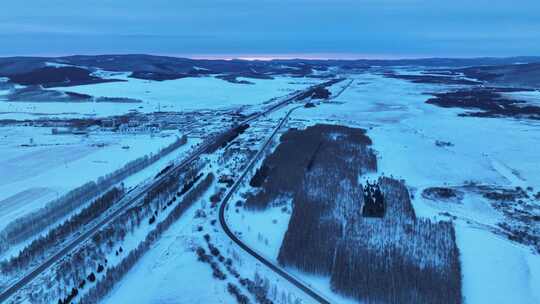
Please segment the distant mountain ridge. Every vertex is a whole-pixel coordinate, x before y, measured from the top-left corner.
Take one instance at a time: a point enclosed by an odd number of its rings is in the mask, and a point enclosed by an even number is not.
[[[44,86],[60,86],[101,82],[105,81],[89,74],[98,69],[121,72],[131,72],[130,77],[160,81],[190,77],[213,75],[230,82],[249,84],[249,81],[239,81],[237,77],[260,79],[270,79],[275,75],[286,75],[294,77],[322,77],[320,72],[328,71],[329,67],[338,67],[344,69],[366,69],[372,67],[421,66],[421,67],[450,69],[461,72],[470,77],[492,83],[497,78],[497,84],[509,83],[537,88],[540,84],[540,69],[534,67],[540,66],[540,56],[528,56],[501,58],[436,58],[377,60],[371,59],[343,60],[279,59],[266,61],[236,59],[232,60],[196,59],[138,54],[127,54],[125,55],[80,55],[60,57],[10,57],[0,58],[0,77],[7,77],[12,82],[22,84],[36,84]],[[44,71],[63,73],[69,76],[65,79],[59,79],[55,76],[40,77]],[[508,82],[516,77],[520,79],[514,82]],[[51,66],[58,69],[53,71]]]
[[[270,67],[275,68],[280,65],[286,65],[291,72],[307,65],[317,68],[324,68],[330,66],[346,66],[357,67],[380,66],[412,66],[410,65],[441,67],[458,67],[515,64],[520,63],[540,63],[540,56],[527,56],[500,58],[491,57],[475,58],[431,58],[409,59],[392,59],[388,60],[370,59],[344,60],[330,59],[326,60],[318,59],[278,59],[266,61],[248,60],[198,59],[138,54],[128,54],[124,55],[79,55],[59,57],[0,57],[0,75],[11,75],[29,72],[35,69],[45,67],[50,63],[62,64],[98,68],[113,71],[141,71],[161,73],[187,73],[195,67],[210,70],[217,73],[224,72],[234,72],[247,71],[251,68],[260,69],[262,73]]]

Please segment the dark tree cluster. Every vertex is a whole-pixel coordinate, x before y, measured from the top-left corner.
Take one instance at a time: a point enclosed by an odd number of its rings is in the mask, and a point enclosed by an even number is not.
[[[198,260],[204,263],[209,264],[212,269],[212,273],[214,278],[221,280],[225,280],[227,277],[225,273],[224,273],[219,265],[220,264],[213,259],[217,258],[219,262],[224,262],[225,260],[218,248],[213,245],[210,241],[209,236],[207,239],[208,234],[206,234],[205,237],[210,253],[211,254],[207,254],[203,247],[197,247],[196,253],[198,256]],[[224,265],[227,267],[227,264]]]
[[[222,198],[225,193],[226,189],[224,188],[219,188],[217,192],[210,196],[210,202],[212,203],[212,207],[214,207],[220,202]]]
[[[505,97],[502,93],[511,92],[515,90],[511,88],[478,87],[468,90],[464,89],[455,91],[440,93],[432,93],[434,97],[427,100],[426,103],[446,108],[459,108],[478,111],[469,111],[459,114],[461,116],[487,117],[512,117],[517,118],[540,119],[540,107],[522,100]]]
[[[516,201],[522,199],[528,199],[529,195],[522,187],[518,187],[511,189],[501,189],[485,187],[482,192],[482,196],[493,201],[507,201],[505,202]]]
[[[197,175],[191,179],[186,182],[185,183],[182,188],[178,193],[179,196],[184,194],[190,190],[193,186],[203,175],[202,173],[198,175]]]
[[[73,287],[70,293],[66,298],[58,300],[58,304],[67,304],[71,303],[71,302],[78,294],[78,289]]]
[[[477,85],[482,84],[482,82],[460,78],[453,75],[439,75],[441,74],[435,75],[407,75],[397,74],[393,72],[388,72],[383,74],[385,77],[390,78],[401,79],[410,81],[414,83],[442,84],[459,85]]]
[[[293,199],[293,212],[278,255],[278,260],[282,265],[295,267],[307,272],[327,275],[331,273],[334,256],[334,249],[343,234],[345,220],[360,215],[363,202],[362,188],[353,181],[354,173],[338,182],[339,174],[335,171],[317,167],[307,173],[301,186],[297,191]],[[350,172],[343,168],[344,172]]]
[[[234,183],[234,178],[228,175],[221,175],[218,180],[218,183],[226,185],[229,189]]]
[[[44,87],[60,87],[107,82],[118,81],[122,81],[124,80],[107,79],[103,79],[92,75],[90,70],[77,67],[52,67],[44,67],[28,72],[9,76],[10,81],[16,83],[24,85],[40,85]]]
[[[379,186],[377,183],[371,184],[367,181],[364,187],[364,204],[362,210],[362,215],[365,217],[377,217],[382,218],[385,213],[385,209],[384,198]]]
[[[230,294],[234,296],[238,304],[246,304],[250,303],[249,298],[241,292],[239,288],[235,284],[229,283],[227,285],[227,289]]]
[[[214,152],[218,149],[220,148],[224,148],[231,142],[236,139],[239,135],[243,133],[248,129],[250,125],[248,124],[243,124],[237,126],[231,130],[221,133],[217,134],[215,138],[214,137],[213,142],[209,147],[209,151],[210,153]]]
[[[305,173],[318,164],[328,162],[335,164],[339,161],[343,170],[347,170],[350,163],[363,173],[376,170],[376,156],[370,151],[371,140],[365,134],[365,130],[333,125],[318,124],[303,130],[291,129],[281,136],[279,145],[264,161],[262,166],[268,168],[266,177],[262,182],[261,190],[255,194],[248,197],[246,201],[246,207],[250,209],[265,209],[277,198],[284,195],[292,197],[302,183]],[[337,162],[334,155],[341,155]]]
[[[157,178],[161,176],[167,172],[174,167],[174,164],[170,164],[168,165],[158,172],[158,174],[156,174],[155,178]]]
[[[111,187],[131,175],[140,171],[181,146],[187,142],[187,137],[183,136],[172,143],[155,154],[139,158],[128,163],[123,167],[107,175],[101,177],[95,182],[89,182],[71,191],[59,198],[49,203],[43,208],[15,220],[8,224],[0,234],[0,252],[6,249],[11,245],[16,244],[35,235],[49,226],[72,212]]]
[[[301,101],[309,98],[310,99],[328,99],[331,95],[327,88],[335,84],[344,80],[343,78],[337,78],[323,83],[315,86],[303,93],[296,97],[296,100]]]
[[[264,181],[268,175],[269,169],[269,167],[263,164],[260,168],[257,169],[254,175],[251,179],[249,184],[250,184],[251,187],[261,187]]]
[[[463,193],[460,191],[452,188],[442,187],[430,187],[422,190],[422,197],[432,200],[437,201],[455,201],[459,202],[463,197]]]
[[[269,283],[267,280],[263,280],[256,272],[254,280],[250,280],[249,278],[244,278],[239,280],[240,284],[246,288],[249,292],[251,294],[255,297],[256,302],[260,304],[271,304],[274,302],[268,298],[269,287]]]
[[[326,88],[319,88],[321,87],[314,89],[312,92],[311,99],[328,99],[331,95],[330,91]]]

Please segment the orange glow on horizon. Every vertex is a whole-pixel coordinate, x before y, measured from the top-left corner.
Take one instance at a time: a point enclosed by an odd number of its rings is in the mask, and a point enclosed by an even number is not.
[[[372,59],[388,60],[395,59],[410,59],[425,58],[425,56],[413,56],[409,57],[385,55],[367,54],[356,54],[334,53],[324,53],[316,54],[308,53],[304,54],[298,53],[293,54],[176,54],[171,56],[187,57],[192,59],[223,60],[239,60],[260,61],[283,60],[299,59],[314,60],[349,60]]]

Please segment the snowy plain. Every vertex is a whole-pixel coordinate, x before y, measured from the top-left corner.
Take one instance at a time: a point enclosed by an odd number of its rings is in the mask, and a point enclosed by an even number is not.
[[[134,135],[102,134],[91,135],[87,137],[78,135],[51,135],[51,128],[15,127],[2,128],[0,155],[0,171],[9,173],[0,175],[0,201],[11,198],[16,198],[19,194],[31,189],[40,188],[50,197],[53,192],[54,199],[87,182],[92,181],[117,169],[121,168],[124,164],[147,154],[156,153],[160,149],[173,142],[178,134],[171,133],[166,136]],[[1,217],[13,218],[33,209],[41,207],[48,201],[40,196],[37,201],[32,196],[30,199],[20,201],[17,208],[11,212],[2,212]],[[26,147],[20,145],[27,144],[31,141],[35,146]],[[6,224],[5,220],[1,223]]]
[[[342,124],[367,129],[378,156],[378,173],[403,178],[414,197],[413,203],[418,216],[442,219],[441,212],[448,212],[455,217],[457,241],[461,256],[465,303],[540,303],[540,256],[527,247],[510,241],[490,230],[504,217],[479,195],[467,192],[461,204],[447,205],[427,200],[420,195],[423,189],[440,186],[459,187],[470,181],[486,185],[540,189],[540,156],[534,148],[540,145],[540,123],[533,121],[498,118],[460,117],[461,109],[445,109],[424,103],[428,92],[444,91],[450,86],[417,84],[372,73],[342,75],[354,81],[336,100],[307,109],[300,109],[293,114],[289,126],[306,126],[318,123]],[[2,212],[0,222],[39,206],[74,187],[112,171],[128,161],[157,150],[174,140],[174,136],[164,137],[113,135],[107,134],[85,137],[68,135],[53,136],[47,128],[11,127],[2,129],[0,135],[0,171],[12,173],[0,176],[0,201],[17,202],[26,208]],[[159,82],[127,78],[128,82],[108,83],[71,87],[65,90],[98,96],[135,98],[144,100],[139,104],[95,103],[70,104],[66,112],[66,103],[11,103],[0,101],[0,118],[74,117],[118,115],[134,110],[142,112],[217,109],[257,104],[311,84],[310,80],[281,77],[271,80],[250,80],[255,85],[233,84],[216,78],[202,77]],[[174,224],[118,285],[104,303],[234,303],[224,284],[217,284],[208,266],[197,261],[193,249],[203,237],[193,229],[198,225],[214,229],[206,220],[195,218],[196,205]],[[230,222],[249,245],[266,256],[275,260],[288,223],[288,214],[277,207],[261,213],[243,211],[237,214],[230,208]],[[333,294],[328,285],[328,279],[290,270],[294,274],[336,302],[347,303],[352,301]],[[170,160],[183,154],[179,152],[163,160],[151,170],[131,179],[128,183],[133,185],[153,175]],[[243,272],[265,271],[264,267],[243,255]],[[228,252],[236,251],[233,244],[216,229],[218,246]],[[436,141],[452,142],[452,146],[442,147],[435,145]],[[531,104],[537,101],[537,93],[527,94]],[[31,139],[38,147],[20,147]],[[331,88],[331,92],[340,92],[344,82]],[[267,272],[272,282],[280,280]],[[268,119],[277,119],[283,110]],[[104,143],[105,147],[95,147],[96,143]],[[197,142],[190,138],[189,147]],[[72,172],[80,172],[74,179]],[[280,288],[288,285],[281,281]],[[128,144],[130,149],[121,149]]]
[[[60,117],[65,118],[82,117],[99,117],[124,114],[134,110],[143,113],[162,111],[178,111],[231,108],[248,105],[257,105],[275,97],[285,95],[291,92],[308,86],[317,82],[317,80],[302,78],[277,77],[273,79],[248,79],[254,84],[243,84],[233,83],[212,77],[193,77],[174,80],[158,81],[137,79],[128,77],[129,73],[107,74],[111,78],[127,80],[123,82],[113,82],[49,89],[51,90],[66,91],[90,95],[95,97],[130,98],[143,101],[139,103],[91,102],[66,103],[62,102],[2,102],[2,95],[8,94],[8,90],[0,91],[0,119],[35,119],[41,117]]]

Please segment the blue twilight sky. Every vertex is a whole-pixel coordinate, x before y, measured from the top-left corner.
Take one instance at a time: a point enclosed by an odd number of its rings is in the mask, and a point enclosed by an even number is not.
[[[91,0],[2,0],[0,14],[0,56],[23,55],[54,55],[120,53],[145,53],[195,57],[309,57],[368,58],[441,57],[540,55],[540,0],[285,0],[213,0]]]

